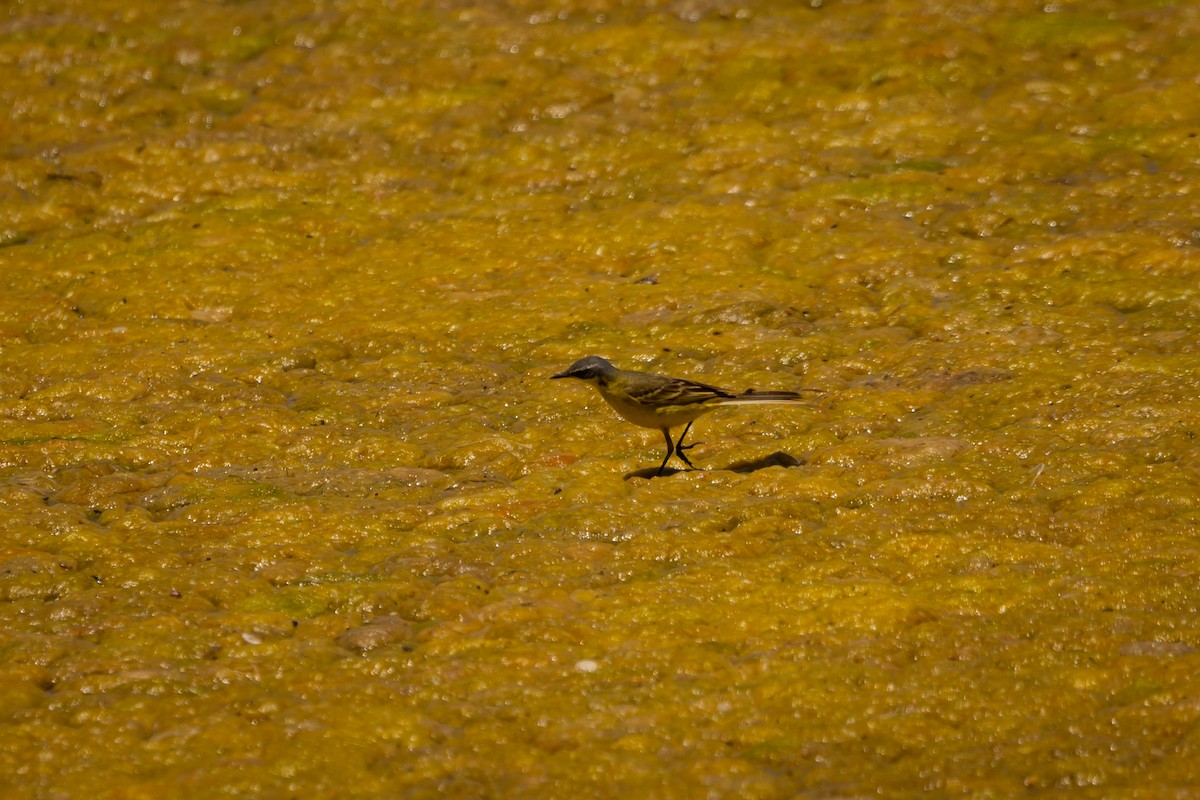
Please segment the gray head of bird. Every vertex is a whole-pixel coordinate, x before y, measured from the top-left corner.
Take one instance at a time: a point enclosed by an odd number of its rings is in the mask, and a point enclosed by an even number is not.
[[[609,361],[598,356],[588,356],[577,361],[565,370],[552,376],[550,379],[575,378],[587,381],[598,381],[609,378],[615,375],[617,370]]]

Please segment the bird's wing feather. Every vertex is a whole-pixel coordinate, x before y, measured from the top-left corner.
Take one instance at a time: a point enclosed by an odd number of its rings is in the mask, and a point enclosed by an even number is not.
[[[723,400],[730,400],[736,396],[728,391],[712,386],[689,380],[672,378],[661,381],[646,382],[640,385],[631,386],[629,390],[630,397],[639,402],[657,406],[692,405]]]

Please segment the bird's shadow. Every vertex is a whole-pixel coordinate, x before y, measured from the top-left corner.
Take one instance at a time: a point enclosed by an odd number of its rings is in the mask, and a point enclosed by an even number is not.
[[[802,465],[806,462],[782,451],[777,451],[764,457],[748,461],[736,462],[722,469],[741,474],[748,474],[765,468],[777,466],[793,467]],[[651,467],[633,471],[625,475],[623,479],[638,478],[652,479],[659,477],[665,477],[682,472],[694,471],[673,468],[669,467],[661,471],[656,467]],[[713,468],[714,471],[721,468]]]

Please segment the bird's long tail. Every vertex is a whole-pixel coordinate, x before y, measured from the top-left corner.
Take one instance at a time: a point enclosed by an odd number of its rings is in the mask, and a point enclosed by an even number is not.
[[[805,398],[801,393],[786,391],[764,391],[749,390],[731,397],[721,399],[719,404],[723,405],[730,404],[772,404],[805,403]],[[819,392],[820,390],[812,389],[808,392]]]

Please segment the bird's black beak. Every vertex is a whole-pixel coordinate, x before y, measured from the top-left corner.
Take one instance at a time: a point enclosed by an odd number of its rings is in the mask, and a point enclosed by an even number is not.
[[[572,377],[568,370],[560,373],[550,376],[550,379],[560,379],[570,377]]]

